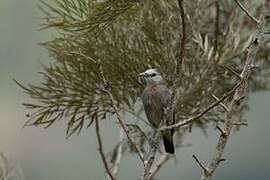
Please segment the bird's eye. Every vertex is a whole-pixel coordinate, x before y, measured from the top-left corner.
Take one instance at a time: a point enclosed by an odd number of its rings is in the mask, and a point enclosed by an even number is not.
[[[155,74],[152,74],[153,77],[157,75],[158,74],[153,73]]]

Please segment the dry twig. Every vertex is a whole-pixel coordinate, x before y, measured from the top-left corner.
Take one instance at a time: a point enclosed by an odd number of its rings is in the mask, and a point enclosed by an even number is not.
[[[219,35],[220,31],[219,29],[220,13],[220,8],[219,3],[217,0],[215,3],[216,12],[215,25],[215,35],[214,50],[214,51],[216,55],[218,51]]]
[[[235,1],[238,5],[247,15],[249,17],[257,24],[259,23],[259,20],[257,20],[244,6],[238,1],[240,0],[235,0]]]
[[[118,147],[117,148],[117,153],[115,162],[113,166],[113,170],[112,172],[114,176],[115,177],[116,177],[119,170],[120,163],[122,158],[123,151],[123,147],[124,133],[122,129],[120,129],[119,132],[119,138],[120,136],[119,140],[120,138],[119,143],[120,143]]]
[[[168,154],[162,154],[158,160],[157,161],[156,165],[151,169],[149,179],[152,180],[157,173],[165,163],[169,160],[171,156]]]
[[[237,126],[248,126],[248,123],[242,122],[234,122],[234,125]]]
[[[157,144],[159,143],[160,139],[159,131],[158,133],[156,130],[153,136],[153,140],[152,145],[150,142],[150,147],[151,147],[149,152],[147,160],[144,167],[143,178],[143,180],[148,180],[151,174],[150,175],[150,170],[153,164],[157,150],[158,149]]]
[[[227,110],[228,112],[228,107],[222,102],[220,104],[226,112]],[[212,96],[214,99],[218,101],[219,99],[220,98],[216,97],[213,93]]]
[[[184,120],[178,123],[173,125],[160,128],[159,130],[162,131],[166,130],[180,127],[186,125],[195,121],[202,117],[204,115],[212,109],[218,105],[222,102],[229,96],[238,88],[236,87],[239,87],[241,83],[238,83],[238,84],[233,87],[235,88],[233,88],[222,96],[222,97],[210,105],[204,110],[202,112],[195,115],[186,119],[187,120]]]
[[[202,168],[205,173],[208,173],[208,171],[199,159],[193,154],[192,156],[200,167]]]
[[[245,64],[243,69],[240,75],[241,79],[240,84],[236,89],[232,100],[229,106],[229,110],[227,112],[225,121],[223,129],[220,129],[221,133],[213,155],[212,159],[209,163],[206,168],[206,171],[203,171],[201,178],[201,180],[210,180],[215,170],[218,166],[220,162],[224,160],[222,157],[226,145],[231,131],[235,123],[234,124],[235,115],[239,114],[240,108],[240,101],[244,96],[247,83],[249,77],[251,73],[254,61],[259,48],[259,41],[264,32],[264,28],[266,19],[265,19],[264,15],[261,15],[260,22],[258,25],[255,35],[247,51],[247,54]]]
[[[180,71],[185,55],[185,50],[187,35],[186,28],[185,11],[184,4],[184,0],[178,0],[178,4],[180,9],[180,13],[182,22],[182,35],[180,51],[179,60],[177,63],[176,72],[177,76],[179,76]]]
[[[103,163],[108,176],[110,179],[111,180],[115,180],[115,179],[110,170],[107,162],[106,159],[103,148],[102,140],[101,138],[99,126],[99,122],[97,119],[95,122],[97,141],[98,139],[98,150],[102,159],[102,161]]]
[[[111,92],[111,88],[109,83],[106,79],[104,75],[103,69],[102,66],[99,61],[97,61],[95,62],[99,65],[99,69],[101,77],[103,82],[104,88],[104,90],[107,94],[112,104],[112,108],[113,108],[116,114],[117,118],[118,121],[121,127],[124,131],[128,139],[132,145],[135,149],[139,156],[139,157],[143,163],[143,164],[145,163],[145,159],[142,152],[138,146],[137,146],[135,141],[134,140],[130,135],[126,126],[126,125],[122,119],[121,114],[120,116],[119,110],[116,104],[118,104],[115,101]]]

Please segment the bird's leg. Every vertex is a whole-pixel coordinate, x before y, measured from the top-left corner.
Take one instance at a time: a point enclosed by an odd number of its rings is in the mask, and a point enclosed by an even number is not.
[[[154,161],[156,153],[158,149],[158,144],[160,136],[158,131],[155,128],[153,136],[150,138],[149,139],[150,149],[148,154],[147,161],[145,161],[144,166],[144,172],[142,178],[144,180],[149,180],[150,171]]]

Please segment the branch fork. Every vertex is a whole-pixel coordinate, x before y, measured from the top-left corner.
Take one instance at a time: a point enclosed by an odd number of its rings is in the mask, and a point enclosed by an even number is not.
[[[227,137],[228,135],[226,132],[217,125],[216,127],[220,132],[223,137]]]
[[[235,115],[239,112],[239,106],[241,101],[245,96],[245,90],[247,85],[247,81],[252,71],[252,68],[250,68],[254,62],[259,48],[258,46],[259,40],[263,35],[264,31],[265,21],[263,14],[261,16],[260,21],[257,20],[252,17],[254,16],[250,16],[249,12],[244,9],[241,5],[238,0],[235,0],[241,8],[242,10],[246,12],[249,17],[251,18],[258,24],[254,39],[250,45],[247,49],[247,54],[245,60],[245,64],[240,75],[241,79],[239,83],[239,85],[235,90],[234,94],[229,106],[229,111],[226,112],[226,117],[224,125],[224,129],[222,129],[217,126],[217,129],[222,133],[220,134],[218,142],[216,146],[211,160],[208,164],[206,168],[209,171],[203,171],[202,175],[201,176],[201,180],[211,180],[213,174],[218,166],[220,162],[225,161],[222,157],[226,145],[228,141],[229,136],[232,129],[235,124],[234,119]]]

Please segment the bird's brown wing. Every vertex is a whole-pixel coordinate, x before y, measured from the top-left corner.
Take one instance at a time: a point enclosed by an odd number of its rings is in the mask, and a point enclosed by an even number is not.
[[[158,128],[159,127],[163,117],[163,109],[159,91],[157,86],[153,87],[147,86],[143,92],[142,95],[142,100],[144,107],[145,113],[147,118],[150,123],[154,128]]]
[[[148,85],[143,92],[141,98],[142,96],[143,106],[144,104],[145,113],[150,123],[156,128],[158,128],[161,124],[160,124],[163,119],[164,121],[165,112],[166,108],[167,108],[171,98],[172,92],[172,91],[168,89],[165,85],[161,84],[156,84],[152,85]],[[168,126],[173,124],[174,122],[173,123],[174,118],[167,118],[166,122],[162,122],[162,126],[163,125],[167,125]]]

